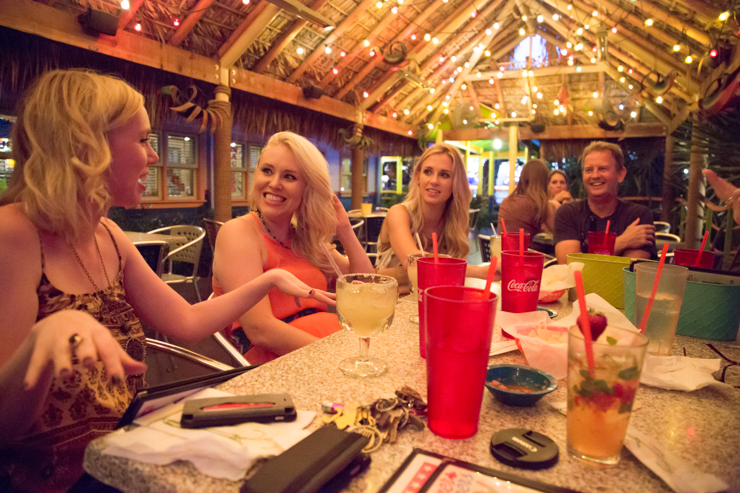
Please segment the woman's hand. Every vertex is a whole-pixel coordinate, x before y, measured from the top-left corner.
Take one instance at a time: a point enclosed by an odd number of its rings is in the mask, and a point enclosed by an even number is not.
[[[295,299],[296,305],[300,306],[299,298],[313,298],[321,302],[329,305],[336,306],[336,295],[317,289],[311,288],[289,272],[281,269],[271,269],[264,274],[275,287],[286,294],[293,296]]]
[[[733,217],[736,224],[740,223],[740,190],[719,176],[713,171],[705,168],[702,172],[719,197],[726,205],[731,198],[731,205],[733,212]]]
[[[102,325],[86,312],[75,310],[62,310],[43,319],[35,324],[29,337],[35,338],[33,349],[24,380],[24,387],[28,390],[33,388],[48,365],[53,365],[54,377],[61,378],[71,377],[72,359],[74,355],[88,368],[93,367],[98,360],[102,360],[107,373],[114,384],[122,382],[125,374],[143,374],[146,370],[146,365],[131,358],[113,337],[108,329]]]
[[[336,226],[338,232],[342,227],[351,229],[351,223],[347,214],[339,198],[335,194],[332,197],[332,204],[335,210],[336,218]]]
[[[553,200],[561,204],[567,203],[572,201],[573,199],[572,195],[566,190],[563,190],[554,196],[552,200]]]

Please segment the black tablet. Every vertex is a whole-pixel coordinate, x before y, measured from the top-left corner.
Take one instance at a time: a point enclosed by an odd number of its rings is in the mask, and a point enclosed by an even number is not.
[[[137,418],[169,404],[176,402],[203,389],[213,387],[253,369],[260,365],[254,365],[246,367],[238,368],[213,374],[142,389],[135,396],[124,414],[117,424],[117,429],[130,424]]]

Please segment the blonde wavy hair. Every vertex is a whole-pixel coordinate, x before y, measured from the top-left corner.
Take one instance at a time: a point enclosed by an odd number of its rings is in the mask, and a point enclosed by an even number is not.
[[[143,96],[127,83],[117,78],[83,70],[53,70],[42,75],[28,90],[12,132],[15,171],[9,188],[0,198],[0,205],[20,202],[25,213],[37,228],[69,240],[77,238],[101,216],[106,215],[111,203],[107,171],[111,162],[107,133],[129,121],[144,104]]]
[[[295,225],[296,233],[291,243],[293,252],[324,272],[334,272],[321,245],[330,242],[336,231],[336,214],[332,203],[333,195],[331,188],[327,161],[318,149],[304,137],[287,131],[274,134],[268,141],[263,150],[273,146],[284,146],[293,154],[306,184],[300,205],[293,218]],[[257,208],[256,194],[253,184],[248,204],[252,210]],[[258,163],[258,168],[262,163],[262,154]]]
[[[443,216],[442,232],[438,234],[438,244],[439,250],[456,258],[467,258],[470,248],[467,240],[469,232],[469,212],[472,196],[469,186],[466,169],[462,156],[456,147],[445,143],[440,143],[430,147],[420,156],[414,169],[412,178],[409,185],[409,192],[403,203],[411,215],[411,227],[412,233],[422,231],[424,227],[424,223],[419,182],[421,170],[426,159],[432,156],[442,154],[447,156],[451,159],[453,166],[452,196],[448,199]]]
[[[523,166],[518,183],[515,189],[514,194],[524,195],[530,198],[535,204],[537,208],[534,219],[536,223],[541,223],[544,219],[547,212],[548,202],[548,193],[549,171],[546,165],[542,160],[534,159],[529,161]]]

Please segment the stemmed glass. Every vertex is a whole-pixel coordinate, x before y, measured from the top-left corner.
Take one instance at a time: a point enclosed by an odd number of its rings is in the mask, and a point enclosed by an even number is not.
[[[383,360],[369,357],[370,336],[381,333],[392,323],[398,291],[398,284],[395,278],[376,274],[347,274],[337,279],[336,290],[337,311],[339,320],[342,327],[353,332],[359,336],[360,344],[360,353],[358,357],[348,358],[340,362],[339,369],[347,375],[354,377],[378,377],[387,371],[387,365]]]

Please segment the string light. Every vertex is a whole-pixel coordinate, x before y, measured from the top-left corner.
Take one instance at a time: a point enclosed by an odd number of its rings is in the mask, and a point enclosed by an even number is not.
[[[430,88],[429,92],[431,93],[429,94],[433,94],[437,91],[436,90],[435,88]]]
[[[130,8],[130,5],[128,0],[122,0],[121,3],[121,8],[124,10],[126,10]]]
[[[660,104],[661,102],[662,104],[663,100],[662,96],[658,96],[657,98],[656,96],[656,103]]]
[[[494,84],[494,80],[493,78],[489,78],[488,82],[490,83],[488,84]]]
[[[594,91],[593,94],[593,98],[598,98],[599,96],[599,95],[598,91]]]
[[[408,109],[404,109],[404,115],[409,115],[410,111]]]
[[[369,93],[366,91],[363,92],[363,97],[366,98],[370,97],[369,96]]]
[[[527,70],[523,70],[522,72],[522,76],[525,77],[527,77],[528,73],[527,75]]]
[[[598,15],[598,11],[594,10],[592,13],[593,18],[594,17],[597,17]]]
[[[482,73],[481,72],[477,72],[476,75],[478,78],[482,77]]]
[[[653,25],[654,22],[652,18],[647,18],[645,22],[645,25],[649,27]]]
[[[583,34],[583,28],[581,28],[579,27],[576,31],[577,35],[579,35],[579,36]]]
[[[379,2],[376,3],[376,7],[379,9],[382,8],[383,4],[380,0]]]
[[[538,88],[537,86],[533,86],[531,89],[534,93],[538,92]]]
[[[573,7],[572,4],[569,4],[567,7],[568,10],[572,10]]]
[[[470,63],[469,62],[465,62],[464,65],[465,68],[469,68],[470,67]]]
[[[625,83],[626,81],[625,77],[621,77],[620,80],[621,83]]]
[[[560,16],[556,13],[555,15],[554,13],[552,17],[554,21],[558,21],[559,17]]]
[[[563,56],[567,56],[568,52],[568,50],[567,49],[563,49],[562,48],[561,53]]]
[[[624,104],[619,104],[619,108],[620,110],[624,110]]]
[[[366,47],[370,46],[370,41],[366,39],[363,42],[364,46]]]
[[[242,2],[244,5],[248,5],[250,0],[242,0]]]
[[[376,51],[372,50],[369,52],[369,56],[374,57],[376,53],[374,52]]]
[[[444,114],[449,114],[449,110],[445,108],[443,111]]]
[[[333,68],[332,71],[334,75],[337,75],[339,72],[340,71],[336,68]]]
[[[538,99],[542,99],[543,95],[541,92],[537,92],[536,96],[537,96]]]
[[[554,115],[557,115],[555,116],[559,115],[559,109],[555,108],[557,109],[554,109]]]
[[[412,135],[412,131],[410,130],[409,129],[407,133],[410,137]]]
[[[498,78],[502,78],[503,76],[503,71],[502,73],[501,71],[497,73]]]
[[[523,36],[524,36],[526,32],[524,28],[520,28],[519,30],[519,34]]]
[[[588,30],[590,29],[590,25],[589,24],[585,24],[584,27],[584,29]]]
[[[727,20],[729,18],[730,14],[729,10],[724,12],[722,12],[719,16],[719,20],[723,22]]]
[[[398,12],[398,7],[394,6],[391,10],[393,14],[397,14]]]
[[[485,54],[486,57],[490,57],[491,53],[489,50],[485,50],[484,54]]]
[[[588,114],[589,116],[593,116],[593,111],[589,111]]]
[[[688,55],[685,59],[685,63],[690,64],[692,63],[693,59],[694,58],[690,55]]]
[[[498,119],[496,119],[495,121],[494,119],[494,124],[497,125],[501,124],[500,123]],[[500,148],[500,143],[499,146],[498,148]]]
[[[428,33],[426,33],[424,37],[425,42],[426,41],[430,41],[431,37],[432,36]]]
[[[176,27],[178,27],[180,24],[179,18],[174,18],[173,21],[173,25]]]
[[[581,51],[583,47],[582,43],[578,43],[577,45],[576,43],[575,50],[577,51]]]
[[[449,106],[449,102],[447,101],[443,101],[443,107],[447,107]]]
[[[512,111],[511,113],[511,117],[514,118],[516,118],[517,114],[516,111]]]
[[[529,18],[525,15],[524,14],[521,18],[522,21],[526,22],[528,19]]]
[[[299,55],[303,54],[304,51],[302,47],[298,47],[296,51]]]
[[[325,48],[325,52],[326,54],[330,54],[332,51],[332,49],[327,45]]]
[[[434,37],[432,40],[433,44],[435,44],[435,45],[439,43],[439,42],[438,38]]]
[[[558,99],[557,99],[555,100],[554,101],[554,105],[556,106],[560,106],[560,103]]]
[[[621,65],[618,66],[618,71],[621,72],[625,71],[624,70],[624,67]]]
[[[596,58],[591,58],[591,63],[595,64],[596,62]]]
[[[500,104],[498,103],[497,102],[494,106],[495,109],[498,110],[500,109]]]
[[[392,115],[393,118],[397,118],[398,114],[397,116],[397,112],[393,112]]]
[[[531,112],[532,114],[536,114],[536,110],[532,109]]]
[[[462,90],[466,90],[467,89],[467,85],[466,84],[462,84],[461,88]]]
[[[467,124],[468,123],[467,119],[463,119],[463,124]]]
[[[631,84],[628,85],[628,86],[630,90],[633,89],[633,85]]]
[[[474,108],[471,104],[469,107],[470,112],[471,111],[475,110],[474,109]]]
[[[489,36],[493,33],[492,32],[491,28],[487,28],[486,31],[485,30],[487,36]]]
[[[138,32],[140,32],[142,30],[142,26],[141,26],[140,22],[136,22],[134,29]]]
[[[568,59],[568,62],[567,62],[569,66],[573,66],[574,62],[573,59]]]
[[[416,40],[416,34],[414,34],[412,33],[410,37],[412,40]]]
[[[537,108],[537,104],[535,103],[533,103],[532,106],[533,108]]]
[[[345,51],[341,51],[340,54],[341,57],[345,57],[346,56],[346,52]]]
[[[673,51],[675,52],[679,52],[681,50],[681,46],[679,44],[675,44],[673,47]]]
[[[455,62],[457,58],[454,54],[453,56],[451,56],[450,60],[453,62]]]
[[[582,67],[581,66],[577,66],[576,69],[576,71],[580,73],[582,71]]]
[[[566,44],[567,49],[568,48],[572,48],[573,46],[571,42],[569,40]]]
[[[493,24],[493,28],[495,29],[499,29],[500,27],[499,23],[497,22]]]
[[[431,131],[434,127],[435,126],[431,123],[430,124],[429,122],[428,127]]]
[[[631,117],[634,118],[637,116],[637,112],[636,111],[632,111],[630,114]]]

